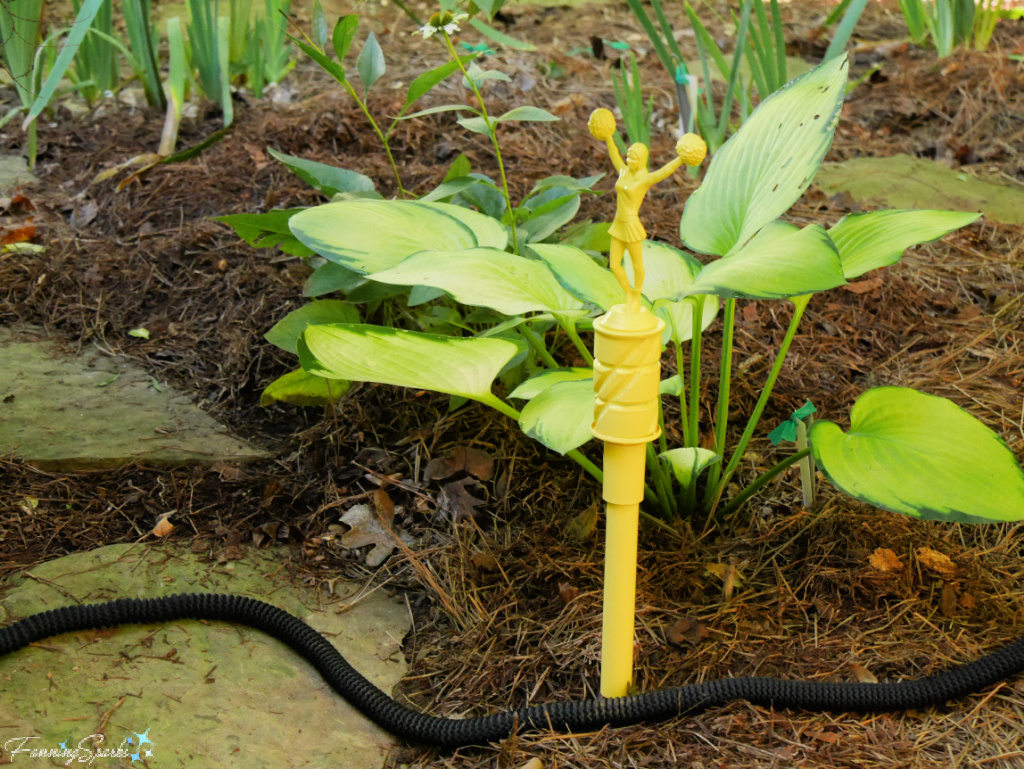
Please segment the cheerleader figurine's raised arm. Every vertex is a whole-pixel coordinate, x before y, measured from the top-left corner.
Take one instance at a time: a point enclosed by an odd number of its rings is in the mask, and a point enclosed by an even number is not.
[[[625,163],[612,138],[616,128],[614,116],[609,110],[601,108],[593,111],[588,122],[589,131],[595,138],[605,141],[610,157],[619,177],[615,185],[617,202],[616,213],[609,232],[611,239],[609,267],[626,292],[628,311],[639,310],[644,273],[642,254],[642,242],[646,237],[646,232],[639,218],[639,210],[646,194],[652,186],[665,179],[683,165],[698,166],[706,155],[706,143],[697,134],[685,134],[676,144],[677,157],[656,171],[650,173],[647,168],[649,153],[648,147],[641,143],[635,143],[629,147]],[[623,267],[623,256],[628,251],[633,268],[635,285],[631,287]]]

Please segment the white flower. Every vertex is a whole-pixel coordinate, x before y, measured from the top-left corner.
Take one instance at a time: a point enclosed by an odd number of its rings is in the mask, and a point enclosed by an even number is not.
[[[460,31],[459,23],[469,17],[468,14],[453,14],[450,12],[446,11],[433,14],[427,24],[417,30],[425,39],[439,32],[442,32],[450,36]]]

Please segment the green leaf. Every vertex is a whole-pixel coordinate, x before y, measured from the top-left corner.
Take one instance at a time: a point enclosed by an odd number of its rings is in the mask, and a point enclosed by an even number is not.
[[[555,187],[551,188],[532,198],[520,207],[520,215],[527,215],[520,228],[523,235],[523,239],[530,243],[543,241],[572,219],[580,208],[580,192]]]
[[[352,14],[341,17],[336,24],[332,34],[332,45],[337,55],[339,62],[343,60],[351,46],[357,31],[359,20],[357,15]]]
[[[307,372],[327,378],[372,382],[441,392],[486,402],[497,400],[490,389],[494,379],[508,360],[518,353],[518,346],[512,342],[493,338],[455,338],[367,325],[323,325],[308,327],[300,337],[298,351],[301,364]]]
[[[22,124],[22,130],[27,130],[29,126],[48,104],[56,91],[62,78],[70,65],[101,6],[107,0],[84,0],[56,59],[49,73]],[[12,1],[9,13],[29,13],[28,4],[22,9]],[[27,72],[12,73],[17,77],[28,77]],[[8,44],[9,40],[4,40],[4,45]],[[37,50],[36,57],[41,54]]]
[[[508,243],[509,233],[500,221],[489,216],[480,214],[465,207],[448,203],[419,201],[421,204],[428,205],[431,209],[455,218],[470,229],[476,238],[478,246],[504,250]]]
[[[573,367],[575,368],[549,369],[535,375],[519,385],[508,397],[526,400],[531,400],[549,387],[560,382],[567,381],[587,380],[591,382],[592,390],[593,369],[589,368]]]
[[[562,286],[575,297],[606,310],[625,301],[625,295],[621,286],[609,270],[597,264],[593,258],[578,248],[571,246],[535,243],[530,245],[530,249],[544,261]]]
[[[715,153],[702,184],[687,200],[680,226],[682,240],[690,248],[703,253],[723,255],[742,245],[760,229],[786,211],[805,191],[830,145],[844,95],[847,67],[846,56],[840,56],[821,64],[764,100],[737,132]]]
[[[429,193],[419,198],[419,202],[424,203],[445,200],[479,183],[479,180],[466,176],[462,176],[448,181],[445,181]]]
[[[404,109],[408,108],[420,98],[449,76],[460,69],[459,64],[453,60],[447,63],[421,74],[412,81],[407,93]],[[473,54],[459,57],[463,67],[470,62],[480,54]]]
[[[689,290],[702,269],[701,263],[691,255],[662,243],[644,240],[642,244],[643,261],[645,269],[645,277],[641,292],[651,301],[680,296]],[[632,262],[626,255],[624,267],[631,284],[635,281]]]
[[[267,407],[277,402],[303,407],[320,406],[336,401],[351,388],[351,382],[335,379],[327,379],[309,374],[302,369],[298,369],[280,377],[266,387],[261,396],[260,403],[261,407]]]
[[[822,420],[813,422],[808,433],[815,461],[833,484],[852,496],[884,509],[924,519],[979,523],[1024,520],[1024,473],[1003,441],[993,431],[951,401],[900,387],[881,387],[862,394],[851,411],[851,429],[845,433],[833,422]]]
[[[364,87],[364,96],[368,93],[369,89],[385,72],[385,62],[383,52],[373,32],[370,32],[364,46],[357,59],[357,69]]]
[[[652,310],[655,315],[665,321],[666,327],[662,335],[662,344],[667,345],[669,339],[677,344],[692,340],[694,300],[690,299],[675,301],[664,299],[659,299],[654,302]],[[719,305],[718,297],[713,296],[706,296],[703,303],[703,309],[701,321],[701,330],[706,330],[714,321],[717,316]]]
[[[673,396],[677,397],[682,395],[685,390],[683,381],[679,374],[676,374],[661,380],[659,387],[659,394]]]
[[[233,228],[239,236],[252,246],[258,248],[277,246],[284,252],[302,257],[308,257],[313,253],[293,236],[288,225],[291,217],[305,210],[305,208],[295,208],[291,209],[274,210],[261,214],[238,214],[216,217],[211,220],[227,224]],[[268,239],[269,235],[279,236],[272,240]]]
[[[322,7],[319,0],[314,0],[312,16],[312,26],[313,40],[320,49],[324,49],[327,42],[328,32],[328,28]]]
[[[520,106],[508,111],[496,119],[495,122],[508,122],[513,121],[536,122],[551,122],[561,120],[558,117],[543,109],[533,106]]]
[[[576,381],[565,381],[549,386],[527,403],[521,413],[520,426],[524,433],[560,454],[564,454],[586,443],[593,438],[591,427],[594,417],[595,396],[592,379],[581,379]]]
[[[679,448],[658,454],[659,459],[672,470],[681,487],[688,488],[699,476],[708,467],[722,460],[721,456],[710,450],[702,448]]]
[[[373,192],[374,184],[370,178],[357,172],[332,166],[318,162],[295,157],[267,148],[270,154],[285,165],[302,180],[329,197],[344,192]]]
[[[844,274],[849,280],[877,268],[896,263],[908,247],[936,240],[957,229],[966,226],[981,216],[977,213],[931,210],[884,210],[867,213],[846,215],[828,231],[838,250]]]
[[[296,43],[303,52],[312,59],[335,79],[338,83],[343,84],[347,82],[347,77],[344,69],[339,63],[332,60],[321,51],[302,40],[291,35],[288,35],[289,39]]]
[[[528,312],[552,312],[581,309],[582,303],[562,288],[553,274],[543,263],[491,248],[477,248],[456,252],[423,252],[410,257],[391,269],[373,274],[371,280],[397,285],[427,285],[441,288],[462,304],[489,307],[507,315],[516,315]]]
[[[342,300],[329,299],[311,302],[291,312],[269,330],[264,337],[270,343],[288,352],[297,353],[297,338],[307,326],[335,323],[359,323],[360,319],[358,308]]]
[[[833,288],[846,283],[836,249],[825,230],[819,225],[812,225],[800,230],[781,223],[767,228],[734,255],[720,259],[704,267],[686,294],[707,294],[725,297],[758,298],[780,298],[808,294]]]
[[[460,125],[467,130],[489,137],[493,137],[493,132],[491,127],[486,119],[480,116],[468,117],[459,116],[456,121]]]
[[[326,262],[318,267],[307,279],[303,289],[303,295],[309,297],[317,297],[339,291],[348,292],[365,282],[364,275],[332,262]]]
[[[593,186],[603,178],[606,174],[603,173],[578,179],[570,176],[560,175],[549,176],[536,183],[527,197],[530,197],[551,188],[560,187],[573,191],[592,191]]]
[[[423,204],[407,201],[352,200],[326,204],[308,209],[292,217],[289,223],[290,229],[303,244],[330,261],[359,272],[370,273],[388,269],[414,253],[426,250],[462,250],[476,247],[478,242],[473,230],[461,221],[437,209],[438,204]],[[467,214],[484,217],[473,212]]]
[[[471,164],[468,158],[464,153],[460,153],[452,163],[442,182],[447,182],[464,177],[470,174],[472,170]]]
[[[536,46],[513,38],[493,28],[476,18],[472,18],[468,20],[470,25],[497,44],[503,46],[517,50],[528,51],[532,51],[536,50]]]
[[[429,108],[407,115],[402,116],[400,119],[405,120],[428,115],[444,112],[467,110],[476,113],[476,110],[471,106],[463,104],[447,104]]]

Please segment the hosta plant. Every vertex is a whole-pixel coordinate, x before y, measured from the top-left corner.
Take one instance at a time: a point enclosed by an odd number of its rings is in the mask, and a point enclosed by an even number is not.
[[[1024,474],[1012,453],[992,430],[948,400],[892,385],[865,391],[852,408],[849,430],[823,418],[806,429],[807,447],[789,456],[730,500],[721,499],[754,435],[801,319],[814,294],[832,289],[873,269],[896,263],[906,248],[938,238],[977,219],[977,214],[942,211],[898,210],[849,215],[828,228],[815,224],[801,228],[779,219],[805,191],[831,143],[843,99],[847,68],[844,56],[818,66],[763,102],[738,132],[717,152],[699,189],[687,201],[679,224],[682,243],[711,260],[705,265],[689,253],[661,243],[644,242],[646,306],[666,321],[664,341],[673,345],[678,373],[663,380],[663,397],[678,397],[683,425],[683,445],[669,448],[664,435],[649,451],[647,507],[665,516],[724,513],[736,508],[768,478],[811,455],[832,483],[847,493],[885,509],[922,518],[976,522],[1024,519]],[[287,224],[298,241],[330,262],[382,284],[441,291],[459,303],[500,313],[504,322],[459,336],[441,336],[372,325],[341,323],[305,326],[295,344],[305,372],[324,379],[374,382],[437,391],[483,403],[515,419],[527,434],[574,459],[599,479],[601,472],[585,453],[593,414],[592,356],[581,338],[595,316],[624,301],[622,286],[586,251],[570,244],[534,243],[513,254],[493,220],[469,208],[401,201],[337,201],[292,215]],[[791,319],[757,403],[735,445],[726,445],[736,302],[747,300],[791,302]],[[701,414],[701,349],[704,332],[722,305],[722,344],[716,406],[710,415]],[[500,398],[493,383],[529,346],[546,368]]]

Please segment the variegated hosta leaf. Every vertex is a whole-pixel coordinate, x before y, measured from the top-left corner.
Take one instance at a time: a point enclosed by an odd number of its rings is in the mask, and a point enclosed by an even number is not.
[[[307,209],[289,219],[290,230],[303,244],[330,261],[360,272],[373,273],[390,268],[413,254],[428,250],[456,251],[485,245],[503,248],[504,229],[499,239],[494,220],[465,208],[452,212],[456,207],[448,204],[382,200],[346,200]]]
[[[535,397],[549,387],[560,382],[585,379],[592,380],[593,376],[593,369],[589,368],[573,367],[574,368],[554,369],[546,370],[531,377],[519,385],[508,397],[529,400]]]
[[[463,304],[489,307],[507,315],[515,315],[528,312],[554,312],[580,310],[584,304],[564,289],[543,262],[488,248],[478,248],[456,252],[429,251],[414,255],[391,269],[373,274],[371,280],[398,285],[427,285],[442,289]]]
[[[351,382],[337,379],[327,379],[307,373],[301,368],[280,377],[266,387],[261,396],[260,405],[266,407],[274,403],[279,402],[303,407],[322,406],[337,400],[351,388]]]
[[[836,287],[846,282],[836,249],[825,230],[818,224],[799,229],[780,223],[766,228],[736,253],[705,266],[687,293],[758,299],[790,297],[814,293]]]
[[[868,213],[847,215],[827,231],[838,250],[843,271],[847,279],[855,278],[871,270],[898,262],[905,250],[912,246],[933,241],[976,220],[982,214],[939,210],[883,210]]]
[[[299,338],[298,353],[303,369],[312,374],[327,378],[381,383],[440,392],[486,402],[496,400],[491,391],[492,382],[504,366],[519,350],[514,342],[496,338],[459,338],[426,334],[369,325],[337,325],[308,326]]]
[[[847,57],[839,56],[823,63],[765,99],[735,134],[715,153],[702,184],[687,200],[680,226],[682,242],[695,251],[722,256],[743,244],[759,230],[789,209],[805,191],[830,146],[844,96],[847,73]]]
[[[520,427],[528,435],[556,452],[564,454],[584,444],[593,438],[591,427],[594,417],[595,396],[592,378],[573,381],[563,381],[546,388],[530,401],[521,412]]]
[[[620,284],[608,269],[599,265],[592,257],[582,250],[573,246],[553,244],[531,244],[530,249],[536,253],[550,269],[562,286],[572,295],[604,310],[625,302],[625,294]]]
[[[722,459],[720,455],[710,450],[702,448],[679,448],[658,454],[660,460],[671,468],[677,480],[683,488],[688,488],[706,468]]]
[[[887,510],[925,519],[978,523],[1024,520],[1024,473],[1008,446],[988,427],[949,400],[900,387],[882,387],[862,393],[851,411],[851,428],[846,432],[830,421],[818,420],[809,427],[808,436],[816,463],[834,485],[854,497]]]

